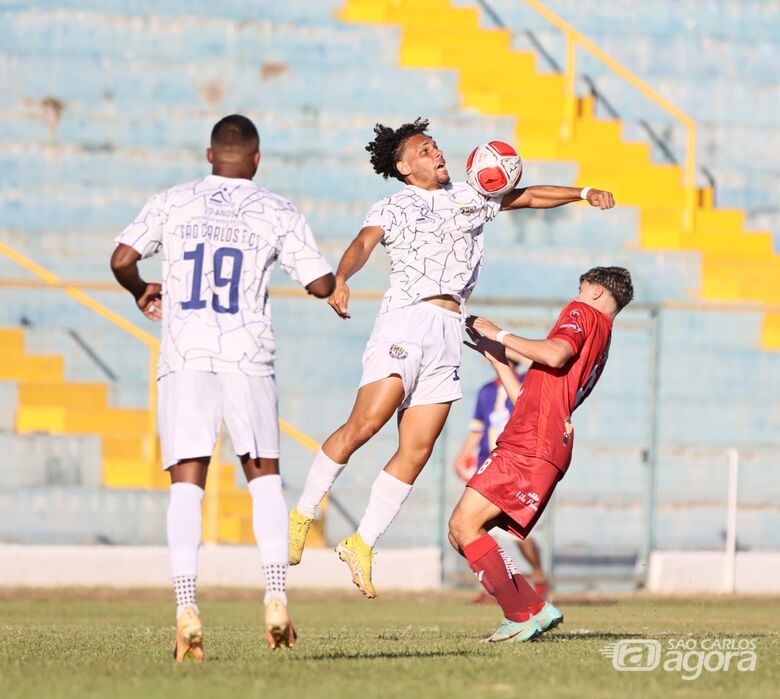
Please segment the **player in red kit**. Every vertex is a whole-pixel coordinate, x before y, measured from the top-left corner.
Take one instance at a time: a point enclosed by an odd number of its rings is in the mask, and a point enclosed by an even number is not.
[[[595,387],[607,360],[614,316],[633,299],[633,288],[629,271],[619,267],[595,267],[581,276],[578,297],[564,308],[546,340],[532,340],[513,335],[484,318],[470,317],[466,323],[474,344],[465,343],[485,356],[492,364],[515,407],[494,449],[469,481],[449,521],[449,541],[466,558],[485,590],[496,598],[504,613],[504,621],[487,641],[530,640],[563,622],[563,615],[551,604],[543,600],[516,570],[512,562],[488,532],[497,525],[522,539],[529,535],[571,462],[574,433],[571,415]],[[505,358],[505,347],[533,361],[521,386]]]

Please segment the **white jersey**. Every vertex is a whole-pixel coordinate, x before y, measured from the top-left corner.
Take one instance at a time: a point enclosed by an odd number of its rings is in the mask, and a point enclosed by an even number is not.
[[[114,241],[130,246],[145,258],[162,250],[162,337],[158,378],[181,369],[260,376],[272,375],[275,350],[268,293],[269,274],[276,260],[292,279],[304,286],[333,270],[322,256],[305,218],[290,202],[248,180],[211,175],[199,180],[170,188],[153,196],[132,223]]]
[[[469,298],[478,278],[484,249],[482,235],[483,225],[493,219],[500,210],[500,199],[489,199],[464,182],[450,183],[439,190],[430,191],[408,184],[398,192],[377,202],[369,211],[363,225],[381,227],[384,231],[382,242],[390,258],[390,287],[384,297],[380,313],[410,305],[430,296],[450,295],[463,303]]]

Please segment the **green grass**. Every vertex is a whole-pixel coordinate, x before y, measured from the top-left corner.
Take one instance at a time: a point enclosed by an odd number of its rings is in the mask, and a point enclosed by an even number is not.
[[[463,595],[386,595],[370,602],[354,594],[291,594],[291,607],[301,637],[294,650],[270,652],[258,640],[262,608],[247,592],[205,591],[199,602],[206,630],[206,663],[177,666],[169,659],[174,627],[170,592],[36,592],[0,593],[0,697],[200,697],[334,697],[469,697],[665,697],[676,694],[687,697],[775,697],[780,681],[780,640],[776,628],[780,607],[778,600],[622,600],[617,602],[559,603],[567,618],[564,625],[538,642],[519,644],[482,644],[477,641],[492,631],[501,618],[497,607],[468,606]],[[682,681],[680,672],[617,672],[599,650],[607,643],[631,636],[658,639],[665,649],[670,640],[681,638],[756,639],[757,665],[755,672],[704,672],[696,681]]]

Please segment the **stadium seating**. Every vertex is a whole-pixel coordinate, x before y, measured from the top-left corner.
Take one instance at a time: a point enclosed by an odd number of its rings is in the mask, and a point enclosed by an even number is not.
[[[762,84],[774,95],[772,28],[779,26],[770,4],[717,0],[713,3],[731,18],[726,32],[698,2],[683,2],[699,28],[718,27],[717,41],[704,31],[687,34],[673,13],[618,9],[619,25],[599,3],[553,1],[549,5],[701,121],[699,152],[716,173],[718,210],[704,201],[694,232],[681,231],[681,168],[662,164],[635,126],[646,114],[624,86],[594,61],[581,64],[620,110],[623,122],[607,121],[590,98],[581,94],[575,141],[562,143],[556,130],[562,107],[562,80],[522,45],[522,30],[529,27],[554,51],[563,46],[547,22],[513,0],[490,0],[514,34],[495,30],[471,1],[380,2],[375,0],[189,3],[39,0],[0,8],[0,91],[7,103],[0,112],[0,196],[3,200],[0,238],[65,279],[108,284],[111,241],[153,191],[204,173],[203,152],[212,123],[225,112],[242,111],[256,119],[263,139],[259,182],[294,200],[309,218],[326,254],[334,264],[372,202],[396,188],[373,175],[363,150],[376,120],[393,124],[425,114],[456,175],[472,146],[488,137],[517,142],[525,161],[524,183],[595,184],[613,188],[622,207],[604,216],[583,206],[502,216],[489,227],[485,268],[472,309],[542,333],[555,316],[545,300],[570,298],[581,270],[605,261],[631,268],[642,304],[668,304],[658,318],[660,358],[653,359],[654,311],[630,309],[618,322],[610,366],[596,394],[578,415],[578,456],[559,496],[556,541],[562,549],[603,545],[628,550],[641,535],[646,481],[643,453],[657,430],[659,506],[657,541],[666,546],[716,546],[719,505],[703,507],[684,471],[725,473],[724,447],[744,449],[744,499],[753,504],[739,538],[748,546],[777,545],[761,484],[753,476],[770,458],[761,446],[773,442],[780,357],[780,319],[757,310],[691,309],[684,304],[698,299],[777,301],[778,285],[772,235],[759,231],[775,221],[760,214],[770,176],[756,164],[777,140],[776,108],[748,108]],[[96,513],[129,512],[140,506],[157,524],[156,534],[138,534],[137,542],[162,541],[164,509],[159,471],[137,472],[138,437],[98,432],[119,415],[145,424],[147,351],[57,291],[0,289],[0,325],[12,329],[25,322],[24,345],[17,330],[0,333],[1,351],[15,358],[0,384],[1,435],[16,455],[35,440],[47,454],[60,454],[68,474],[81,447],[89,477],[48,490],[45,480],[27,480],[16,456],[18,474],[0,483],[0,496],[18,509],[33,502],[53,519],[12,518],[0,539],[44,541],[46,521],[65,540],[96,540],[108,530]],[[315,300],[279,297],[274,302],[282,417],[319,440],[348,412],[377,301],[356,301],[353,320],[343,324]],[[467,399],[456,407],[441,445],[384,545],[441,544],[446,511],[460,486],[449,481],[445,500],[439,486],[466,427],[472,393],[488,374],[476,359],[467,356],[462,377]],[[376,469],[392,451],[392,425],[354,458],[334,492],[353,517],[358,517]],[[223,541],[249,541],[246,494],[228,467],[220,489]],[[309,462],[310,452],[284,438],[284,467],[289,499],[298,491]],[[374,291],[385,288],[387,267],[380,253],[354,281],[355,289]],[[88,394],[106,408],[90,411],[88,435],[70,435],[75,419],[62,411],[76,399],[81,413]],[[147,328],[128,297],[97,288],[94,295],[116,312]],[[61,513],[94,502],[94,526]],[[72,329],[117,378],[110,380],[70,333]],[[328,523],[331,540],[349,528],[337,513]],[[733,71],[746,59],[736,80],[714,58],[722,48]],[[56,389],[28,389],[30,371]],[[762,63],[743,47],[757,41],[768,58]],[[25,275],[0,258],[3,279]],[[588,520],[587,502],[604,509],[599,521]],[[106,537],[132,543],[128,526]],[[299,354],[300,328],[307,329],[308,354]],[[655,389],[658,408],[655,429],[648,405]],[[530,301],[526,308],[510,304],[517,296]],[[436,31],[420,28],[435,15]],[[275,286],[291,285],[276,273]],[[707,89],[691,83],[707,77]]]

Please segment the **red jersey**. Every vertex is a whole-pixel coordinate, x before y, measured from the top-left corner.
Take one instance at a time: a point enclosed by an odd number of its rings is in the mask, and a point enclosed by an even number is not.
[[[582,302],[574,301],[563,309],[547,339],[558,338],[570,343],[575,355],[559,370],[535,362],[531,365],[522,384],[519,396],[509,421],[497,441],[497,447],[503,447],[521,454],[543,459],[555,465],[561,472],[565,472],[570,464],[574,437],[571,415],[590,393],[600,377],[607,359],[611,337],[612,321],[608,316]]]

